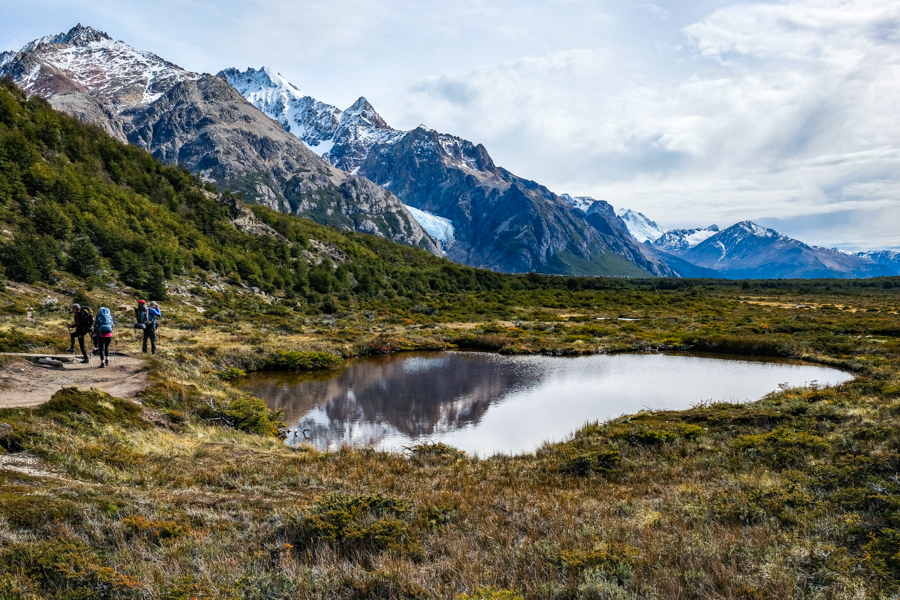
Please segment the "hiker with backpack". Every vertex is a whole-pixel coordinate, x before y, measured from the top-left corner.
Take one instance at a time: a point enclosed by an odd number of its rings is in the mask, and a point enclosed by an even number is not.
[[[109,309],[105,307],[101,307],[95,321],[94,326],[96,331],[99,344],[100,356],[100,363],[99,368],[103,368],[109,365],[109,347],[112,341],[114,324],[112,316]]]
[[[146,354],[148,339],[151,343],[151,350],[152,354],[156,354],[156,342],[155,319],[151,312],[153,309],[147,307],[145,300],[139,299],[137,308],[135,308],[135,316],[136,322],[134,327],[143,330],[143,338],[142,353]],[[161,314],[157,308],[156,313]]]
[[[158,329],[159,323],[159,319],[161,319],[161,310],[158,303],[155,301],[151,301],[149,307],[150,317],[154,324],[154,329]]]
[[[76,303],[72,304],[73,319],[73,323],[68,325],[69,328],[74,328],[74,330],[70,335],[70,347],[69,351],[74,351],[75,347],[75,340],[78,340],[80,349],[83,357],[82,364],[90,363],[85,347],[84,336],[91,332],[94,322],[94,318],[92,310],[88,306],[82,307]]]

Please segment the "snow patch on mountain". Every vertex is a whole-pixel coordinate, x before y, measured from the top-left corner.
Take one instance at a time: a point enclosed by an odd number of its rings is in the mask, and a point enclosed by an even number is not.
[[[712,225],[705,228],[683,229],[678,229],[667,231],[655,240],[651,242],[653,246],[665,252],[674,254],[678,256],[696,246],[719,232],[718,225]]]
[[[404,205],[416,221],[433,237],[445,245],[451,244],[454,239],[454,226],[450,220],[408,205]]]
[[[715,224],[707,228],[694,230],[693,233],[685,234],[684,239],[689,247],[693,247],[704,241],[718,232],[718,228]]]
[[[591,205],[595,202],[594,198],[587,196],[573,196],[567,193],[560,194],[560,196],[563,200],[575,208],[577,208],[587,213]]]
[[[639,242],[652,242],[660,238],[667,231],[641,213],[628,209],[623,208],[617,211],[618,216],[623,220],[627,227],[630,234]]]

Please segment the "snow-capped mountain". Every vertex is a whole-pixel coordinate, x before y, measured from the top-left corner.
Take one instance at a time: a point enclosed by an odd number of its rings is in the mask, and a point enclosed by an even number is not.
[[[138,105],[148,105],[181,81],[198,79],[201,75],[186,70],[149,52],[138,50],[120,41],[115,41],[105,33],[79,24],[68,32],[41,38],[28,43],[15,55],[5,58],[2,67],[26,93],[49,97],[70,92],[87,92],[117,113]]]
[[[900,274],[900,251],[882,250],[880,251],[868,251],[855,253],[854,256],[870,260],[879,265],[887,267],[895,271],[895,274]]]
[[[656,259],[646,257],[608,203],[594,200],[582,210],[575,210],[562,198],[534,182],[520,178],[495,165],[483,146],[421,126],[411,131],[393,130],[364,97],[343,112],[332,105],[317,102],[269,68],[240,70],[228,69],[219,72],[247,99],[322,156],[332,165],[375,182],[399,196],[408,207],[418,209],[422,227],[444,237],[435,216],[454,229],[452,240],[444,244],[448,257],[464,264],[509,272],[533,272],[602,275],[673,275],[672,271]]]
[[[719,232],[718,226],[714,224],[705,228],[683,229],[669,230],[652,242],[653,246],[667,253],[679,256]]]
[[[263,113],[281,123],[284,129],[293,134],[335,167],[351,172],[359,166],[373,146],[380,143],[393,143],[406,133],[392,129],[365,98],[361,97],[350,107],[343,111],[334,106],[316,100],[305,94],[279,74],[265,67],[257,69],[249,68],[243,72],[233,68],[223,70],[218,73]]]
[[[302,92],[279,74],[264,67],[258,70],[250,68],[243,72],[233,68],[218,72],[218,76],[225,78],[238,92],[263,113],[281,123],[284,130],[293,134],[321,156],[331,148],[330,141],[333,137],[340,121],[341,111],[335,107],[318,101]]]
[[[628,230],[635,239],[640,242],[653,242],[663,236],[667,231],[641,213],[628,209],[623,208],[616,212],[625,224]]]
[[[222,78],[188,71],[150,52],[138,50],[99,31],[79,25],[67,32],[34,40],[13,55],[3,54],[0,76],[10,76],[27,94],[43,96],[54,108],[101,127],[122,140],[144,148],[166,163],[182,164],[220,188],[241,192],[246,199],[342,228],[373,234],[440,253],[437,243],[419,225],[396,197],[366,179],[353,177],[322,160],[294,136],[260,112]]]
[[[750,221],[744,221],[712,235],[677,256],[695,265],[715,270],[723,277],[731,279],[804,278],[851,278],[880,276],[894,274],[891,270],[872,261],[832,249],[813,247],[784,235],[772,229],[760,226]]]
[[[566,193],[560,195],[560,198],[573,207],[583,212],[589,221],[596,222],[596,219],[591,219],[591,215],[602,215],[608,224],[624,232],[629,233],[627,225],[617,214],[613,206],[605,200],[598,200],[588,196],[584,196],[574,197]],[[601,226],[601,230],[605,227],[606,226]]]

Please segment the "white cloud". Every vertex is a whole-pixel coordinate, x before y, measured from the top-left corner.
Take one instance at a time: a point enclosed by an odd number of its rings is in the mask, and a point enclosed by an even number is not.
[[[631,69],[615,52],[586,49],[529,57],[418,80],[404,91],[405,110],[433,126],[484,142],[499,164],[560,191],[592,195],[635,207],[668,226],[703,225],[714,220],[727,224],[741,219],[782,218],[839,212],[882,210],[900,204],[900,121],[896,117],[896,98],[900,97],[900,3],[872,0],[840,2],[820,1],[729,6],[684,29],[694,54],[692,75],[680,80],[656,80]]]
[[[648,3],[639,5],[639,8],[647,12],[657,19],[663,21],[667,21],[671,16],[671,12],[656,4]]]

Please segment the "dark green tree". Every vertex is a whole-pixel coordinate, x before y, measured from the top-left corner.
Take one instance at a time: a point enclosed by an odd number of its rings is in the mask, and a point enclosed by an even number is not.
[[[162,266],[156,264],[150,267],[146,282],[143,288],[149,300],[163,301],[168,299],[165,283],[165,274]]]
[[[69,251],[68,270],[74,274],[86,277],[96,274],[99,270],[100,263],[98,254],[94,246],[88,238],[81,238],[72,243]]]
[[[2,258],[6,271],[6,275],[13,280],[24,283],[33,283],[39,280],[41,274],[38,269],[31,251],[29,239],[24,236],[16,235],[11,243],[5,246],[2,250]]]

